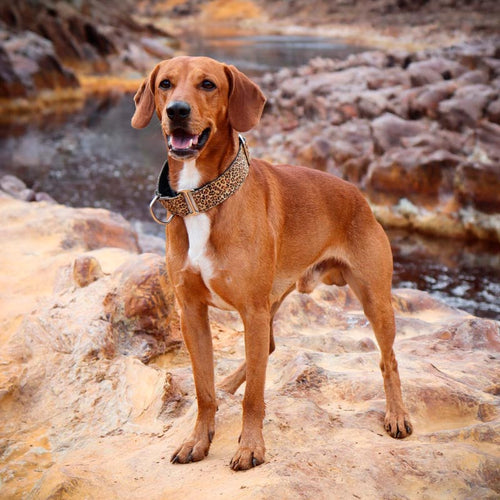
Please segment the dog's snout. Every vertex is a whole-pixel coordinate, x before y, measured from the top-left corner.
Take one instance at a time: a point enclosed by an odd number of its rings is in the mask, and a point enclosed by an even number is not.
[[[189,117],[191,112],[191,107],[187,102],[183,101],[174,101],[169,103],[167,107],[167,115],[169,119],[174,120],[185,119]]]

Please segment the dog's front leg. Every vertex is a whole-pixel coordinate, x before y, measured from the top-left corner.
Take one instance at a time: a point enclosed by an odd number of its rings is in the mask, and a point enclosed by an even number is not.
[[[230,464],[233,470],[245,470],[264,463],[265,457],[265,446],[262,431],[263,420],[265,412],[264,391],[267,364],[269,351],[270,333],[270,314],[268,306],[262,308],[249,310],[242,314],[245,330],[246,376],[246,385],[243,403],[243,417],[242,430],[239,440],[239,447]]]
[[[202,460],[208,453],[215,429],[215,413],[217,408],[214,381],[214,369],[212,341],[208,318],[208,309],[206,305],[199,303],[181,304],[181,324],[184,340],[190,355],[192,365],[197,397],[198,411],[196,423],[193,431],[172,456],[171,463],[188,463]]]

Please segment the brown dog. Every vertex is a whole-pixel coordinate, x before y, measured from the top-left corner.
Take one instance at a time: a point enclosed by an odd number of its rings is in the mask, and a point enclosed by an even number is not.
[[[238,449],[231,462],[233,470],[247,469],[264,462],[265,448],[262,432],[264,412],[264,388],[268,356],[274,349],[272,325],[274,315],[285,297],[295,288],[302,292],[310,292],[318,282],[350,286],[360,300],[375,333],[381,352],[381,366],[386,396],[385,428],[392,437],[403,438],[413,431],[402,400],[397,362],[392,348],[395,335],[395,323],[391,300],[392,258],[389,242],[382,228],[376,221],[366,201],[356,187],[329,174],[308,168],[285,165],[273,165],[261,160],[252,159],[249,166],[246,148],[240,142],[237,132],[246,132],[259,122],[265,100],[260,88],[235,68],[204,57],[179,57],[159,63],[142,84],[135,96],[136,111],[132,119],[133,128],[146,127],[155,110],[167,142],[169,166],[160,179],[162,193],[158,195],[171,213],[167,227],[167,269],[179,304],[183,336],[191,357],[198,404],[198,413],[194,430],[173,454],[172,463],[185,463],[202,460],[207,454],[214,434],[214,417],[217,407],[214,383],[212,342],[207,312],[209,305],[238,311],[244,323],[246,361],[221,383],[221,387],[232,393],[246,380],[243,404],[243,420]]]

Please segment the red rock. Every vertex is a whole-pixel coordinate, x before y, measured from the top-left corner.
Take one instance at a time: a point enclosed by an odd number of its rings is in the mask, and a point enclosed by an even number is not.
[[[110,336],[117,351],[123,354],[133,354],[140,357],[145,362],[180,344],[180,334],[174,294],[167,275],[164,257],[153,254],[142,254],[128,261],[116,270],[112,279],[117,282],[116,288],[107,294],[103,303],[105,312],[110,323]]]
[[[470,204],[480,210],[488,212],[500,212],[500,164],[489,165],[476,162],[468,162],[459,166],[456,172],[454,180],[455,190],[455,195],[462,204]]]
[[[2,66],[0,73],[0,79],[2,91],[2,97],[32,97],[42,90],[51,90],[63,88],[69,88],[73,89],[79,86],[79,82],[73,72],[62,65],[55,53],[51,42],[32,32],[10,33],[4,30],[0,30],[0,39],[2,39],[2,48],[0,52],[0,62]]]
[[[452,189],[452,176],[451,171],[462,159],[444,150],[429,153],[424,149],[416,147],[403,149],[393,149],[386,153],[371,164],[366,182],[366,185],[373,189],[388,193],[392,193],[401,195],[418,194],[435,197],[444,188]]]
[[[84,287],[104,276],[102,269],[96,257],[84,255],[86,256],[80,256],[76,258],[73,264],[73,281],[80,287]]]
[[[486,121],[483,121],[479,127],[475,131],[475,142],[474,149],[472,153],[473,155],[481,157],[481,160],[492,164],[496,164],[500,163],[500,125]]]
[[[92,250],[105,247],[111,247],[122,248],[134,252],[139,252],[139,248],[137,235],[133,230],[128,222],[120,215],[103,210],[87,209],[81,209],[70,223],[71,227],[68,232],[66,239],[62,243],[65,248],[70,248],[81,244],[87,250]]]

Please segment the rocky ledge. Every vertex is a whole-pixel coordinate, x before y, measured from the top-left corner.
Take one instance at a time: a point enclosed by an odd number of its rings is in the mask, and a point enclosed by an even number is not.
[[[2,113],[1,121],[13,120],[13,113],[32,113],[52,107],[83,99],[78,74],[87,73],[113,75],[132,72],[138,78],[158,60],[172,56],[173,39],[164,32],[148,24],[140,24],[131,17],[133,2],[112,0],[104,3],[94,0],[84,1],[21,0],[16,2],[0,1],[0,109]],[[94,85],[93,89],[104,86],[102,80],[99,85]]]
[[[235,474],[228,467],[240,431],[242,390],[233,395],[218,393],[217,433],[207,460],[184,466],[169,464],[169,456],[181,437],[189,431],[195,416],[195,400],[189,359],[180,339],[174,300],[161,255],[141,253],[141,241],[124,218],[100,209],[73,209],[45,201],[25,202],[0,192],[0,345],[0,487],[4,498],[164,498],[200,496],[204,498],[429,498],[496,498],[500,492],[498,445],[500,441],[500,331],[498,322],[481,319],[449,307],[419,291],[393,290],[398,332],[396,346],[405,399],[415,427],[414,435],[403,441],[393,440],[383,430],[384,398],[377,348],[370,328],[355,297],[347,288],[321,287],[310,295],[292,294],[283,305],[275,322],[277,349],[270,359],[266,388],[267,414],[264,425],[268,462],[252,471]],[[231,313],[212,311],[211,320],[219,379],[235,368],[244,356],[241,321]]]
[[[434,235],[500,241],[500,38],[494,37],[476,42],[468,42],[452,47],[412,53],[401,50],[367,52],[350,56],[346,61],[317,59],[298,69],[285,69],[261,78],[260,83],[269,99],[265,115],[259,128],[253,133],[254,153],[280,163],[303,164],[331,172],[359,185],[366,193],[378,218],[387,226],[404,227]]]

